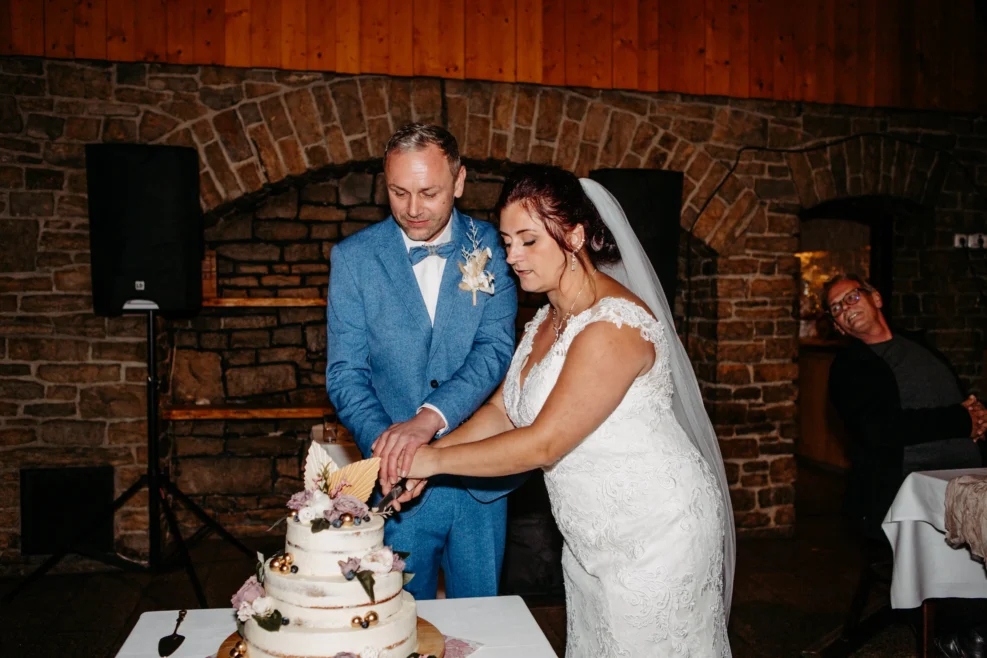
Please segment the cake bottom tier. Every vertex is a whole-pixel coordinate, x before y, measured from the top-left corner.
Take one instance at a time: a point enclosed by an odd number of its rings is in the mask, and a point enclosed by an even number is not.
[[[343,628],[331,629],[289,625],[275,632],[263,630],[252,618],[244,625],[244,637],[248,647],[247,658],[333,658],[337,653],[349,652],[362,658],[406,658],[417,650],[417,609],[413,596],[403,591],[401,606],[398,612],[383,622],[368,628]]]

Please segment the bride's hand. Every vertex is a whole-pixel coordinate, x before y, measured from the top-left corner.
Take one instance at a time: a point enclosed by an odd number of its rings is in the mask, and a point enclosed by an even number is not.
[[[429,478],[437,474],[437,454],[440,450],[429,445],[425,445],[418,448],[409,465],[406,452],[399,457],[398,471],[401,476],[406,478],[420,480]]]

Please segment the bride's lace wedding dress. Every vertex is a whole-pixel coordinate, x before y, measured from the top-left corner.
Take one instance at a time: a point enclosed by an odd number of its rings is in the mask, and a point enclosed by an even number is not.
[[[602,321],[639,328],[643,337],[655,345],[656,361],[648,372],[636,379],[618,407],[596,431],[544,473],[554,516],[564,538],[563,561],[567,602],[567,658],[686,656],[697,658],[730,656],[723,604],[723,505],[714,474],[671,413],[672,387],[664,328],[644,308],[626,299],[608,297],[573,318],[546,356],[531,368],[523,382],[519,379],[532,349],[534,335],[550,309],[545,305],[527,326],[504,383],[504,399],[510,420],[518,427],[532,424],[556,383],[572,341],[589,324]]]

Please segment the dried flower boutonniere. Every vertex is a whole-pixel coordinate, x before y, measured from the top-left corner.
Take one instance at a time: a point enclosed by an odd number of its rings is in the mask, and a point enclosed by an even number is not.
[[[468,237],[472,245],[471,251],[462,250],[465,263],[458,263],[463,276],[458,288],[472,293],[474,307],[477,302],[477,292],[482,292],[492,295],[494,294],[494,274],[485,270],[486,265],[493,255],[489,247],[481,249],[476,225],[471,218]]]

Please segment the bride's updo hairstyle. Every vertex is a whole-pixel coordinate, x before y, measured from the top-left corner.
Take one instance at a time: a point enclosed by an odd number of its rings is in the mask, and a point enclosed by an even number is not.
[[[566,254],[572,251],[565,237],[578,226],[582,226],[586,237],[583,247],[594,267],[620,261],[620,256],[613,236],[602,220],[594,205],[584,192],[578,178],[572,173],[558,167],[533,164],[526,164],[517,167],[507,176],[494,212],[498,217],[507,206],[517,203],[543,223],[548,233]]]

